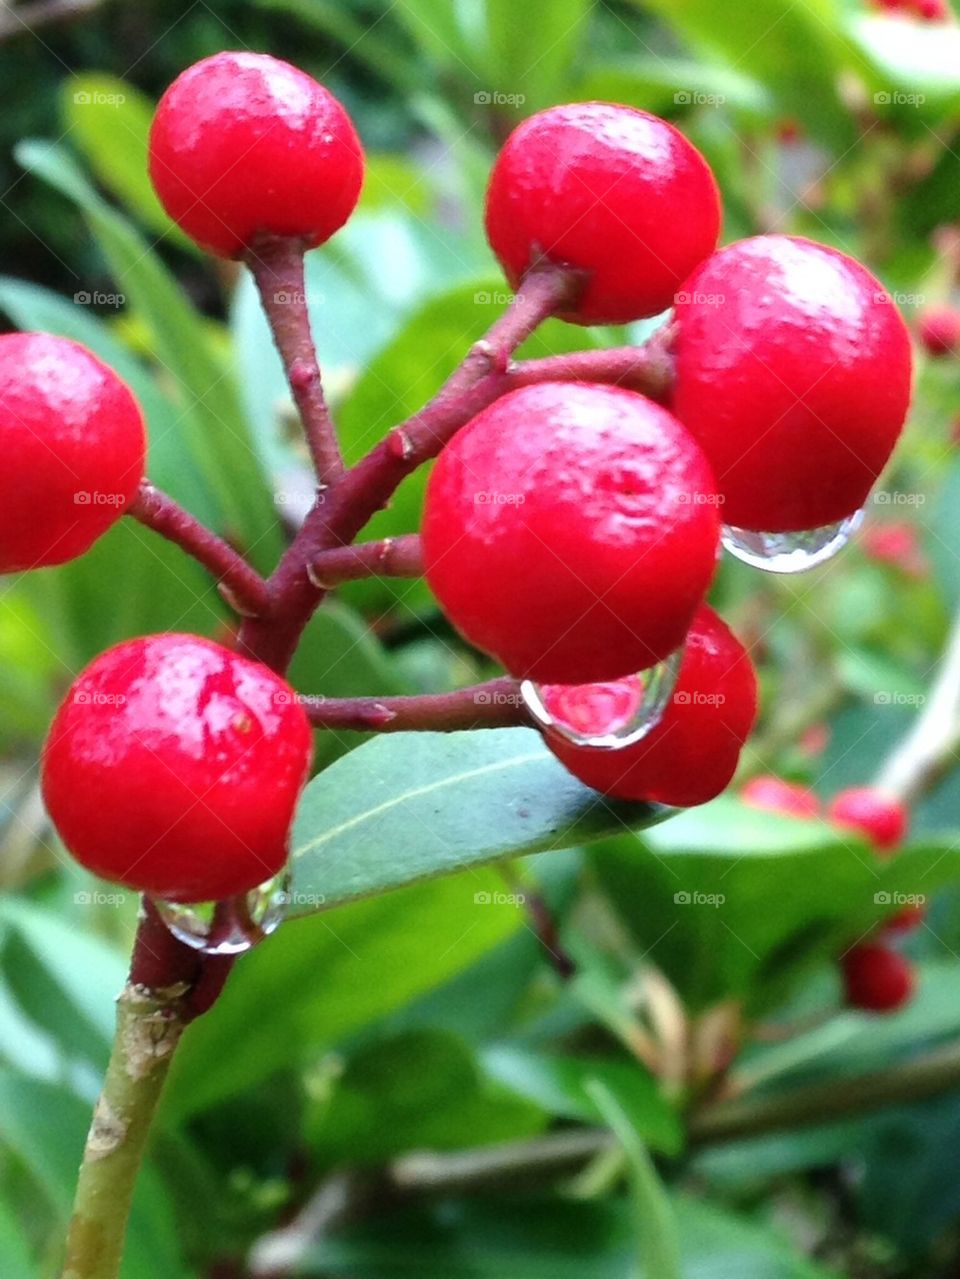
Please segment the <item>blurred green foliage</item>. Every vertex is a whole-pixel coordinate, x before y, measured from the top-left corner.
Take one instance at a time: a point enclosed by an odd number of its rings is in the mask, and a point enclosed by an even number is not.
[[[298,824],[297,909],[302,915],[240,964],[221,1002],[186,1037],[135,1206],[126,1279],[243,1275],[249,1249],[295,1244],[283,1274],[386,1276],[768,1279],[955,1275],[959,1256],[956,1073],[936,1097],[771,1132],[700,1143],[697,1120],[727,1084],[743,1104],[876,1071],[894,1080],[906,1062],[960,1040],[956,955],[960,947],[960,773],[953,771],[916,807],[910,848],[882,867],[862,843],[825,825],[759,815],[731,797],[637,833],[651,814],[613,812],[565,779],[527,729],[440,742],[326,734]],[[960,274],[960,26],[890,21],[855,0],[461,0],[261,0],[174,8],[150,0],[94,6],[81,20],[30,31],[0,21],[0,313],[11,326],[51,330],[87,343],[132,383],[149,418],[151,478],[269,569],[311,488],[281,370],[250,282],[199,255],[165,219],[144,176],[145,139],[153,100],[185,65],[220,48],[253,47],[287,57],[324,80],[350,107],[371,156],[359,214],[308,266],[310,303],[327,383],[351,460],[429,397],[506,300],[480,225],[484,182],[494,150],[516,119],[554,101],[604,96],[668,115],[705,151],[724,189],[726,239],[775,229],[812,236],[863,258],[881,275],[912,325],[923,305],[950,300]],[[88,881],[58,850],[37,802],[35,759],[53,708],[75,671],[111,642],[160,628],[228,635],[230,612],[200,570],[137,525],[122,523],[79,564],[2,583],[0,609],[0,1271],[6,1279],[51,1275],[137,912],[133,896]],[[831,793],[870,780],[924,703],[960,593],[960,365],[920,360],[911,425],[855,544],[831,564],[797,580],[764,577],[726,559],[713,595],[760,666],[764,711],[744,771],[777,771]],[[316,616],[292,672],[298,687],[332,696],[452,689],[489,673],[441,620],[422,582],[353,584]],[[600,1128],[615,1134],[585,1168],[408,1194],[383,1188],[382,1167],[417,1150],[457,1151]],[[893,910],[897,894],[936,895],[925,927],[902,943],[921,967],[918,998],[884,1022],[840,1009],[833,958]],[[579,974],[565,985],[552,974],[517,897],[548,901]],[[355,1204],[353,1224],[302,1238],[303,1208],[329,1177]],[[594,333],[550,322],[527,347],[539,353],[647,337],[651,324]],[[371,536],[415,530],[424,478],[414,476],[370,527]],[[909,550],[892,555],[875,533],[894,524]],[[523,856],[507,876],[481,861]]]

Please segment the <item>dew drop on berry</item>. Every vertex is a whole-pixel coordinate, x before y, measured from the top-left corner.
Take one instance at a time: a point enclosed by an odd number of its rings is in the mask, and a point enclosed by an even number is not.
[[[572,685],[538,684],[528,680],[521,683],[521,693],[526,707],[542,730],[576,745],[604,750],[622,749],[640,741],[657,726],[669,705],[679,673],[683,652],[682,646],[662,662],[637,674],[605,684]]]
[[[738,559],[764,571],[780,574],[794,574],[809,570],[829,560],[846,546],[863,521],[864,513],[862,509],[843,520],[817,528],[795,532],[758,532],[726,525],[722,526],[722,543],[725,549]]]
[[[187,946],[210,955],[233,955],[243,953],[275,931],[284,918],[289,900],[290,874],[285,870],[248,893],[219,902],[181,903],[160,899],[152,899],[158,915],[171,933]]]

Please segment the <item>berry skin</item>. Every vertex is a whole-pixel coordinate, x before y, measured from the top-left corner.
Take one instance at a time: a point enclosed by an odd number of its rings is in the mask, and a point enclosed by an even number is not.
[[[903,1006],[912,996],[915,984],[913,969],[907,960],[897,952],[877,943],[866,943],[852,948],[842,957],[841,964],[846,1000],[849,1006],[872,1012],[891,1012]]]
[[[960,345],[960,310],[947,306],[928,307],[920,316],[917,333],[918,340],[928,355],[936,358],[956,353]]]
[[[834,824],[854,830],[866,837],[877,853],[889,854],[896,850],[903,841],[908,827],[908,812],[902,804],[869,787],[847,789],[837,794],[829,804],[827,812],[828,817]]]
[[[169,216],[203,248],[226,258],[239,257],[259,235],[295,237],[311,248],[323,243],[346,222],[357,202],[363,179],[363,150],[348,115],[337,99],[306,73],[269,55],[250,52],[221,52],[197,63],[179,75],[160,100],[150,133],[148,170],[157,193]]]
[[[541,383],[518,389],[498,399],[460,430],[442,452],[428,482],[422,537],[426,578],[448,618],[474,646],[495,657],[515,677],[569,684],[619,678],[658,663],[680,645],[715,570],[719,530],[711,471],[697,445],[667,411],[631,391],[600,385]]]
[[[192,634],[164,634],[127,641],[99,656],[75,681],[51,726],[43,757],[42,784],[47,809],[66,847],[80,863],[99,876],[166,899],[185,902],[213,900],[248,891],[278,873],[286,861],[288,834],[297,797],[306,779],[312,752],[311,730],[303,710],[286,683],[267,668]]]
[[[724,790],[735,772],[741,748],[755,722],[757,706],[756,676],[748,654],[720,617],[707,606],[702,604],[691,626],[675,691],[663,719],[645,738],[630,746],[611,750],[577,745],[547,732],[545,743],[567,769],[587,785],[610,796],[684,807],[704,803]],[[540,690],[550,716],[584,733],[600,734],[614,730],[637,704],[642,693],[636,675],[614,683],[574,687],[555,685]]]
[[[716,252],[687,282],[676,306],[676,381],[672,409],[700,443],[714,467],[726,524],[761,532],[787,532],[816,528],[842,520],[859,509],[889,456],[901,430],[910,400],[911,350],[905,323],[877,280],[861,265],[834,249],[799,238],[771,234],[744,240]]]
[[[487,194],[486,225],[489,242],[514,289],[540,257],[591,273],[576,307],[563,317],[578,324],[623,323],[667,310],[681,281],[717,246],[721,212],[717,185],[704,158],[671,124],[640,110],[610,103],[587,102],[549,108],[524,120],[510,136],[495,161]]]
[[[0,574],[65,563],[82,554],[119,519],[136,493],[144,473],[146,440],[142,413],[129,387],[109,368],[78,343],[38,332],[0,335],[0,448],[4,460],[0,473]]]
[[[741,790],[741,801],[753,807],[785,816],[807,819],[819,818],[821,809],[819,798],[808,788],[772,775],[761,775],[750,779]]]

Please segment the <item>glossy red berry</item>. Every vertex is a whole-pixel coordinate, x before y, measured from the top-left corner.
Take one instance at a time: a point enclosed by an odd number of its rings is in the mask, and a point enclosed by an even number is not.
[[[119,519],[137,491],[144,473],[146,439],[142,414],[133,394],[122,380],[87,349],[67,339],[38,333],[16,333],[0,336],[0,574],[64,563],[82,554]]]
[[[653,665],[679,647],[715,569],[719,525],[710,469],[697,445],[667,411],[631,391],[600,385],[541,383],[518,389],[497,400],[465,426],[444,449],[429,480],[422,533],[426,577],[446,615],[472,644],[499,660],[513,676],[557,683],[579,683],[619,677]]]
[[[43,795],[51,818],[69,852],[95,874],[165,899],[187,902],[213,900],[250,890],[278,873],[287,859],[288,834],[296,801],[307,775],[312,750],[311,731],[304,711],[285,682],[267,668],[194,635],[165,634],[127,641],[99,656],[75,681],[52,724],[43,757]]]
[[[907,1003],[914,991],[914,974],[911,964],[898,953],[878,943],[867,943],[853,947],[843,956],[841,962],[846,1001],[850,1006],[868,1011],[881,1012],[894,1011]]]
[[[820,817],[821,807],[819,799],[813,791],[806,787],[772,775],[761,775],[750,779],[741,790],[741,801],[753,807],[786,816],[808,819],[814,819]]]
[[[720,224],[720,201],[715,180],[704,158],[671,124],[632,107],[600,102],[585,102],[549,108],[523,121],[508,138],[494,165],[487,194],[486,224],[489,241],[514,288],[539,259],[581,268],[590,274],[578,304],[565,318],[581,324],[623,323],[667,310],[680,283],[716,246]]]
[[[296,237],[309,248],[322,243],[344,224],[357,203],[363,179],[363,151],[348,114],[338,100],[305,72],[263,53],[222,52],[196,63],[181,74],[161,98],[150,133],[149,172],[158,195],[170,217],[203,248],[225,257],[238,257],[260,235]]]
[[[907,811],[903,804],[870,787],[860,787],[845,790],[837,794],[829,804],[827,812],[829,819],[837,825],[854,830],[866,837],[878,853],[891,853],[902,843],[906,833],[909,819]]]
[[[949,306],[928,307],[920,316],[917,332],[920,343],[929,356],[938,357],[953,354],[960,348],[960,310]]]
[[[754,531],[785,532],[816,528],[837,522],[858,511],[887,460],[900,433],[910,400],[911,350],[905,323],[878,281],[860,264],[834,249],[802,239],[771,234],[738,242],[717,252],[685,283],[676,308],[676,381],[672,409],[697,438],[714,467],[726,524]]]
[[[664,716],[656,727],[638,742],[615,750],[576,745],[548,731],[545,743],[567,769],[587,785],[612,797],[678,806],[697,805],[715,797],[731,782],[742,747],[753,725],[757,708],[756,676],[747,652],[719,616],[704,604],[698,610],[689,633],[675,690]],[[636,675],[611,683],[574,686],[550,685],[541,689],[542,702],[554,721],[584,734],[601,735],[612,731],[629,718],[642,699],[642,686]]]

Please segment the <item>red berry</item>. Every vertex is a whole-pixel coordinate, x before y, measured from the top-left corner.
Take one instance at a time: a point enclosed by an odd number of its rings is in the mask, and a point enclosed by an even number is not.
[[[442,452],[428,483],[422,540],[427,580],[448,617],[470,642],[498,659],[513,676],[560,683],[579,683],[616,678],[654,665],[680,646],[715,569],[719,525],[710,469],[695,443],[667,411],[629,390],[600,385],[541,383],[518,389],[497,400],[458,432]]]
[[[715,469],[726,524],[762,532],[798,531],[833,524],[860,508],[896,443],[910,401],[911,347],[903,320],[877,280],[863,266],[834,249],[802,239],[771,234],[738,242],[714,254],[685,284],[676,309],[676,384],[672,408],[701,444]]]
[[[841,964],[847,1003],[852,1007],[875,1012],[888,1012],[899,1008],[909,1000],[914,990],[914,976],[912,967],[900,954],[878,943],[868,943],[853,947],[842,957]]]
[[[861,535],[861,544],[866,555],[875,561],[892,565],[909,577],[922,578],[927,575],[927,565],[922,552],[915,526],[905,521],[892,521],[867,527]]]
[[[902,804],[869,787],[847,789],[837,794],[828,806],[828,817],[836,824],[856,831],[865,836],[877,852],[892,852],[903,842],[908,824],[908,812]]]
[[[742,746],[753,725],[757,707],[756,676],[747,652],[718,615],[702,604],[691,626],[675,691],[660,723],[644,738],[630,746],[612,750],[574,744],[547,732],[545,743],[567,769],[587,785],[607,795],[630,800],[642,800],[686,807],[711,800],[727,786],[735,771]],[[611,684],[549,685],[541,690],[544,705],[553,719],[582,733],[601,735],[612,731],[630,717],[643,695],[639,679],[635,675]]]
[[[490,243],[513,287],[541,257],[591,273],[577,307],[564,317],[579,324],[624,323],[668,309],[679,284],[716,246],[720,223],[719,191],[705,159],[671,124],[634,108],[599,101],[552,107],[525,120],[511,134],[494,164],[487,195],[486,226]]]
[[[4,461],[0,473],[0,574],[59,564],[81,555],[119,519],[137,491],[144,472],[146,439],[142,414],[130,389],[115,373],[84,347],[67,339],[44,334],[16,333],[0,336],[0,447]]]
[[[806,787],[772,775],[762,775],[750,779],[744,786],[741,793],[741,801],[753,807],[787,816],[813,820],[820,816],[820,802],[815,793]]]
[[[951,15],[951,10],[945,0],[916,0],[914,8],[917,17],[924,21],[942,21],[948,19]]]
[[[883,926],[883,931],[888,934],[904,934],[915,930],[922,924],[926,916],[926,907],[922,905],[913,905],[904,907],[888,919]]]
[[[51,727],[43,758],[43,795],[51,818],[73,857],[96,874],[163,898],[184,902],[214,900],[250,890],[275,875],[286,862],[288,834],[297,797],[307,776],[311,755],[311,731],[303,709],[285,682],[267,668],[194,635],[165,634],[127,641],[99,656],[74,682]]]
[[[955,353],[960,347],[960,310],[947,306],[934,306],[928,308],[921,314],[918,325],[918,339],[928,354],[934,357],[944,356]]]
[[[357,203],[363,177],[363,151],[349,117],[339,101],[306,73],[281,60],[254,52],[223,52],[196,63],[181,74],[161,98],[150,133],[149,170],[154,187],[169,216],[202,247],[224,257],[238,257],[260,235],[296,237],[309,248],[322,243],[344,224]]]

